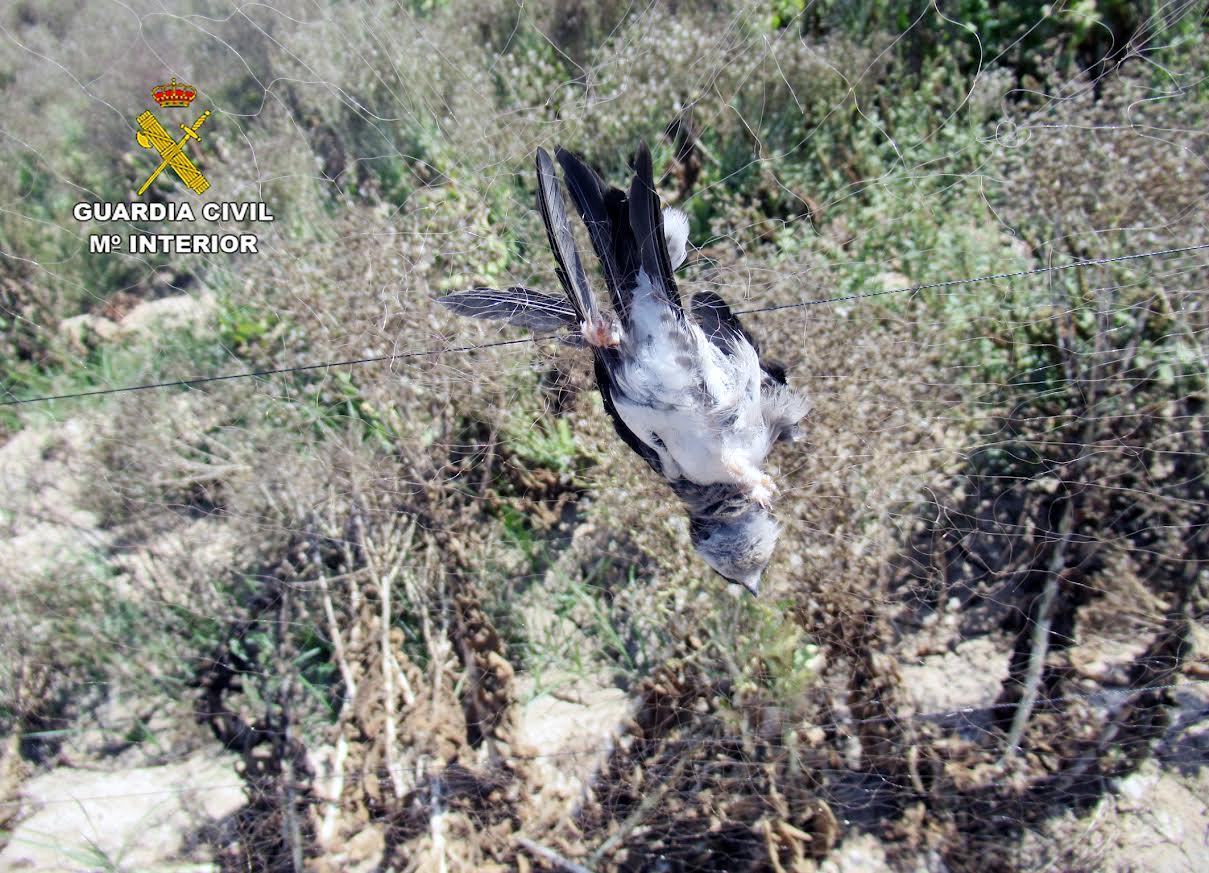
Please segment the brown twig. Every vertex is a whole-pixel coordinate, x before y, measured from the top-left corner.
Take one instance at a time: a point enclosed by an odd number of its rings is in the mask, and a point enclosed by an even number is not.
[[[1031,638],[1032,644],[1022,694],[1013,716],[1012,722],[1006,741],[1001,763],[1015,754],[1036,702],[1047,655],[1055,606],[1073,528],[1074,511],[1070,497],[1064,501],[1059,527],[1060,538],[1050,555],[1046,570],[1047,575],[1034,621]]]
[[[677,761],[671,772],[654,791],[646,795],[638,806],[622,823],[619,828],[594,851],[590,857],[590,863],[597,864],[615,848],[643,821],[656,805],[662,802],[663,798],[677,781],[687,765],[690,756],[686,753],[679,756]]]
[[[522,834],[517,834],[515,839],[518,844],[531,853],[553,864],[568,873],[594,873],[591,869],[565,857],[546,846],[538,843]]]

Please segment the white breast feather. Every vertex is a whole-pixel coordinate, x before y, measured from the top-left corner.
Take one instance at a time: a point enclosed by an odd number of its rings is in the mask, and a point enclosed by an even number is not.
[[[735,481],[733,460],[740,459],[747,465],[760,467],[770,448],[769,429],[763,417],[758,356],[749,343],[740,340],[733,356],[723,353],[695,324],[679,319],[642,271],[631,305],[630,324],[623,346],[625,360],[615,375],[619,392],[613,399],[623,421],[643,442],[655,447],[668,478],[684,477],[701,484]],[[651,438],[655,436],[663,443],[663,449]]]

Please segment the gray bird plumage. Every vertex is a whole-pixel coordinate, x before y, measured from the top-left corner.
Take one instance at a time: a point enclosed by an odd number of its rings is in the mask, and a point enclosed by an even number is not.
[[[538,203],[566,299],[519,287],[499,291],[483,288],[447,295],[439,301],[462,315],[499,319],[534,330],[573,329],[592,350],[599,391],[620,438],[666,480],[689,512],[691,544],[712,569],[755,594],[780,533],[769,509],[777,487],[761,468],[774,443],[793,439],[809,404],[787,386],[784,368],[761,358],[758,345],[724,301],[712,292],[699,292],[685,310],[673,272],[686,258],[688,224],[681,212],[660,209],[649,152],[643,144],[638,150],[628,193],[607,185],[595,171],[569,151],[555,150],[577,211],[584,222],[610,296],[612,314],[600,309],[576,247],[553,162],[544,150],[537,150]]]

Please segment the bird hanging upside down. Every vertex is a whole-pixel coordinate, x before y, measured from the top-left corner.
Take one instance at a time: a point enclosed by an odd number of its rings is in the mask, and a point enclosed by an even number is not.
[[[611,299],[612,313],[600,309],[577,251],[553,163],[544,149],[537,150],[538,202],[566,299],[519,287],[500,290],[481,288],[447,295],[439,301],[464,316],[499,319],[534,330],[575,329],[593,352],[596,379],[606,409],[621,439],[665,479],[689,511],[691,544],[711,568],[755,595],[780,531],[769,510],[777,486],[761,467],[775,442],[794,440],[809,403],[787,386],[784,367],[761,359],[758,345],[721,298],[709,291],[696,293],[686,312],[673,274],[686,258],[688,221],[677,209],[660,209],[649,150],[640,144],[628,193],[610,186],[578,157],[560,148],[555,151],[576,209],[586,226]]]

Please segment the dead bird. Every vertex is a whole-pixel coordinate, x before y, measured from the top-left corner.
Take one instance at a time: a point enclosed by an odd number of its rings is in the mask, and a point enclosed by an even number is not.
[[[554,164],[544,149],[537,150],[538,200],[564,298],[517,286],[502,290],[478,288],[441,297],[440,302],[461,315],[502,320],[537,331],[570,330],[592,350],[597,384],[606,409],[621,439],[667,481],[689,512],[691,544],[712,569],[755,595],[780,533],[770,508],[777,486],[761,467],[776,441],[793,441],[809,405],[805,398],[788,387],[784,368],[761,357],[759,345],[717,293],[697,292],[686,310],[673,274],[687,257],[688,220],[678,209],[661,209],[648,148],[639,146],[628,192],[610,186],[579,157],[561,148],[555,150],[574,204],[586,227],[609,294],[612,312],[600,308],[575,244]]]

